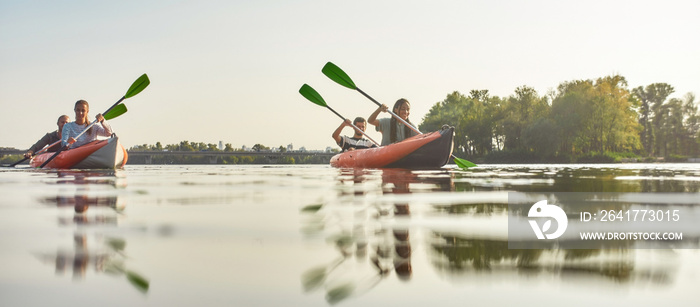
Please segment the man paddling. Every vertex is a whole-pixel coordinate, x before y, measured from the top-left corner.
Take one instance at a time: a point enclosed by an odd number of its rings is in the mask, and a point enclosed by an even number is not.
[[[344,151],[359,149],[365,149],[374,147],[378,146],[369,140],[362,137],[364,132],[366,128],[366,121],[363,117],[358,117],[351,123],[349,118],[342,122],[340,126],[336,129],[332,135],[333,138],[340,147]],[[353,137],[343,136],[341,138],[340,134],[343,129],[348,126],[352,127],[352,124],[363,131],[360,131],[353,129],[354,133]]]
[[[25,158],[31,158],[36,152],[40,150],[46,146],[57,142],[61,140],[62,130],[64,125],[70,121],[69,115],[61,115],[57,121],[58,130],[48,133],[33,145],[30,148],[24,155]],[[48,152],[55,152],[60,148],[61,144],[56,144],[47,149]]]

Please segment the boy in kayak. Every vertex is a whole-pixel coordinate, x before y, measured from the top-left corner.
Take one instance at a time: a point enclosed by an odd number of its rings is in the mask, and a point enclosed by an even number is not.
[[[70,121],[69,115],[61,115],[57,121],[58,130],[48,133],[33,145],[29,149],[24,155],[25,158],[30,158],[38,151],[42,149],[46,146],[58,142],[61,138],[63,126]],[[55,152],[60,148],[61,144],[56,144],[45,151],[50,152]]]
[[[340,134],[343,129],[348,126],[352,127],[349,119],[347,119],[341,123],[341,125],[336,129],[332,135],[333,138],[340,147],[344,151],[359,149],[365,149],[375,147],[377,147],[377,145],[367,139],[363,138],[363,133],[366,128],[366,123],[365,119],[361,117],[357,117],[352,123],[358,128],[362,130],[362,132],[358,131],[354,129],[354,133],[353,137],[343,136],[341,138]]]
[[[371,114],[368,120],[368,123],[376,126],[376,130],[382,133],[382,139],[381,146],[384,146],[402,141],[418,134],[410,128],[399,121],[395,117],[376,119],[380,112],[387,112],[388,108],[386,105],[382,104],[377,110]],[[394,113],[410,124],[413,125],[408,118],[410,111],[410,104],[406,99],[402,98],[397,100],[392,109]]]

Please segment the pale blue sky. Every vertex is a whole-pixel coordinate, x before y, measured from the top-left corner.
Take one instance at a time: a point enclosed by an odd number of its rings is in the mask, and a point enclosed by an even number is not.
[[[626,77],[631,88],[665,81],[676,88],[675,98],[690,92],[700,94],[700,17],[700,2],[692,1],[346,1],[313,0],[307,1],[12,1],[0,0],[0,103],[4,116],[1,126],[0,145],[26,149],[46,132],[55,129],[55,121],[59,114],[72,114],[73,103],[80,98],[91,102],[91,115],[101,112],[118,100],[141,73],[148,73],[152,83],[144,92],[125,101],[130,112],[110,122],[125,146],[187,141],[251,146],[257,143],[275,147],[292,143],[297,148],[321,149],[335,145],[330,135],[341,121],[334,114],[305,100],[297,91],[304,82],[315,88],[335,110],[347,117],[369,116],[376,107],[369,100],[328,80],[319,70],[330,60],[345,70],[364,91],[389,106],[401,96],[412,102],[412,121],[419,122],[432,105],[454,90],[466,93],[473,89],[488,89],[492,95],[507,96],[524,84],[535,88],[542,95],[563,81],[598,78],[616,73]],[[379,134],[372,131],[369,136],[380,140]]]

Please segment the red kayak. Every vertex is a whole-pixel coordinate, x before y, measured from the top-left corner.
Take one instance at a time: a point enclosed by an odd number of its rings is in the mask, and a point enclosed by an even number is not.
[[[63,169],[110,169],[121,168],[126,164],[128,157],[127,152],[119,141],[118,137],[115,136],[108,139],[94,141],[77,148],[66,150],[60,153],[44,167],[46,168]],[[56,152],[46,152],[33,157],[30,163],[31,167],[39,167]]]
[[[453,150],[454,127],[448,127],[439,131],[415,136],[400,142],[381,147],[366,149],[347,151],[333,156],[330,161],[330,165],[334,167],[383,168],[429,169],[442,167],[448,162]]]

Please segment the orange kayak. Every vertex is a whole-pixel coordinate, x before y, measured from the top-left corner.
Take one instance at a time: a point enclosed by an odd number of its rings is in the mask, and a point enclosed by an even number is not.
[[[94,141],[77,148],[66,150],[60,153],[44,167],[46,168],[63,169],[110,169],[121,168],[126,164],[128,157],[127,152],[119,141],[118,137],[115,136],[108,139]],[[39,167],[56,152],[46,152],[33,157],[30,163],[31,167]]]
[[[330,161],[330,166],[342,168],[346,167],[369,168],[393,168],[422,169],[439,168],[443,166],[448,162],[453,150],[454,127],[450,127],[434,132],[415,136],[400,142],[381,147],[348,151],[333,156]]]

